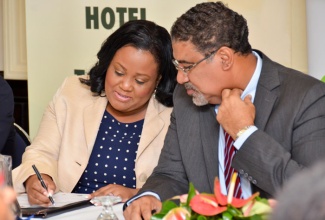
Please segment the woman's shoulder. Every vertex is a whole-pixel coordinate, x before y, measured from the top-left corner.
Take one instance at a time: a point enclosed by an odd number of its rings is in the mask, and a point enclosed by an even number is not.
[[[68,76],[70,77],[66,77],[54,96],[53,99],[54,102],[63,101],[65,104],[65,102],[74,103],[82,103],[87,104],[88,102],[92,102],[101,97],[97,96],[94,96],[94,95],[91,91],[89,86],[82,83],[79,81],[80,76]]]
[[[168,107],[159,102],[154,96],[154,94],[149,101],[148,108],[149,111],[154,111],[158,113],[156,114],[169,113],[172,111],[173,107]]]
[[[90,88],[88,85],[81,83],[80,78],[86,78],[89,76],[79,76],[76,75],[72,76],[66,77],[58,90],[65,94],[79,94],[81,95],[86,93],[91,94]]]

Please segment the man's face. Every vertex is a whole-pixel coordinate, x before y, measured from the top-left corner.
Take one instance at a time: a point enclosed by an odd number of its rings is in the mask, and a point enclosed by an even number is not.
[[[223,89],[227,87],[226,85],[227,81],[226,74],[222,71],[221,64],[221,60],[218,52],[211,51],[208,58],[204,60],[205,56],[197,51],[194,45],[189,41],[173,41],[173,54],[176,61],[176,65],[179,66],[178,70],[177,79],[178,83],[183,84],[187,90],[187,94],[191,96],[194,104],[200,106],[208,104],[221,104],[221,93]],[[195,67],[190,68],[193,63]],[[200,63],[197,62],[201,61]],[[198,63],[197,65],[194,64]]]

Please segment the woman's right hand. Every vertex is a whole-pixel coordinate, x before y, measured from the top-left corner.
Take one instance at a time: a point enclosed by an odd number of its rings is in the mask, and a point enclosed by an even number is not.
[[[48,189],[48,191],[42,187],[42,186],[39,180],[36,175],[33,175],[28,178],[25,183],[25,186],[28,197],[28,200],[31,205],[36,205],[47,206],[51,205],[51,203],[48,197],[49,194],[53,195],[54,192],[56,188],[55,184],[50,176],[45,174],[41,174],[44,181]]]

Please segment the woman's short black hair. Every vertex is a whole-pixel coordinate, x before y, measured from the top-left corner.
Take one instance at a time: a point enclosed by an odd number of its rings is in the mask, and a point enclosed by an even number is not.
[[[167,30],[151,21],[143,20],[132,20],[134,21],[129,21],[124,24],[107,38],[103,43],[100,50],[97,55],[98,60],[88,73],[90,79],[80,79],[81,82],[90,86],[90,90],[97,95],[101,95],[104,90],[106,73],[109,66],[114,56],[119,49],[127,45],[130,45],[138,49],[149,51],[154,57],[158,65],[158,79],[160,76],[160,80],[155,92],[155,98],[164,105],[169,107],[173,106],[172,94],[176,85],[176,79],[177,71],[172,62],[172,58],[173,56],[170,36]]]

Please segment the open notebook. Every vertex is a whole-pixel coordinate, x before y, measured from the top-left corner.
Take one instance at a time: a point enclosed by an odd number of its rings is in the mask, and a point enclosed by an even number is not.
[[[17,199],[19,204],[21,208],[21,213],[22,217],[27,217],[32,216],[35,218],[44,218],[63,213],[69,211],[71,211],[82,208],[92,205],[92,203],[86,198],[86,194],[67,193],[59,192],[55,194],[54,193],[53,197],[55,204],[48,207],[44,207],[40,206],[30,205],[28,201],[27,194],[20,194]],[[115,204],[121,202],[121,197],[110,196],[111,200]]]
[[[46,207],[31,205],[28,202],[27,194],[20,194],[17,199],[21,209],[21,213],[23,217],[34,216],[34,217],[45,218],[51,216],[60,214],[65,212],[70,211],[77,209],[78,209],[92,205],[89,201],[85,196],[87,196],[85,194],[65,193],[60,192],[53,195],[54,202],[55,200],[55,205],[52,205],[48,207]]]

